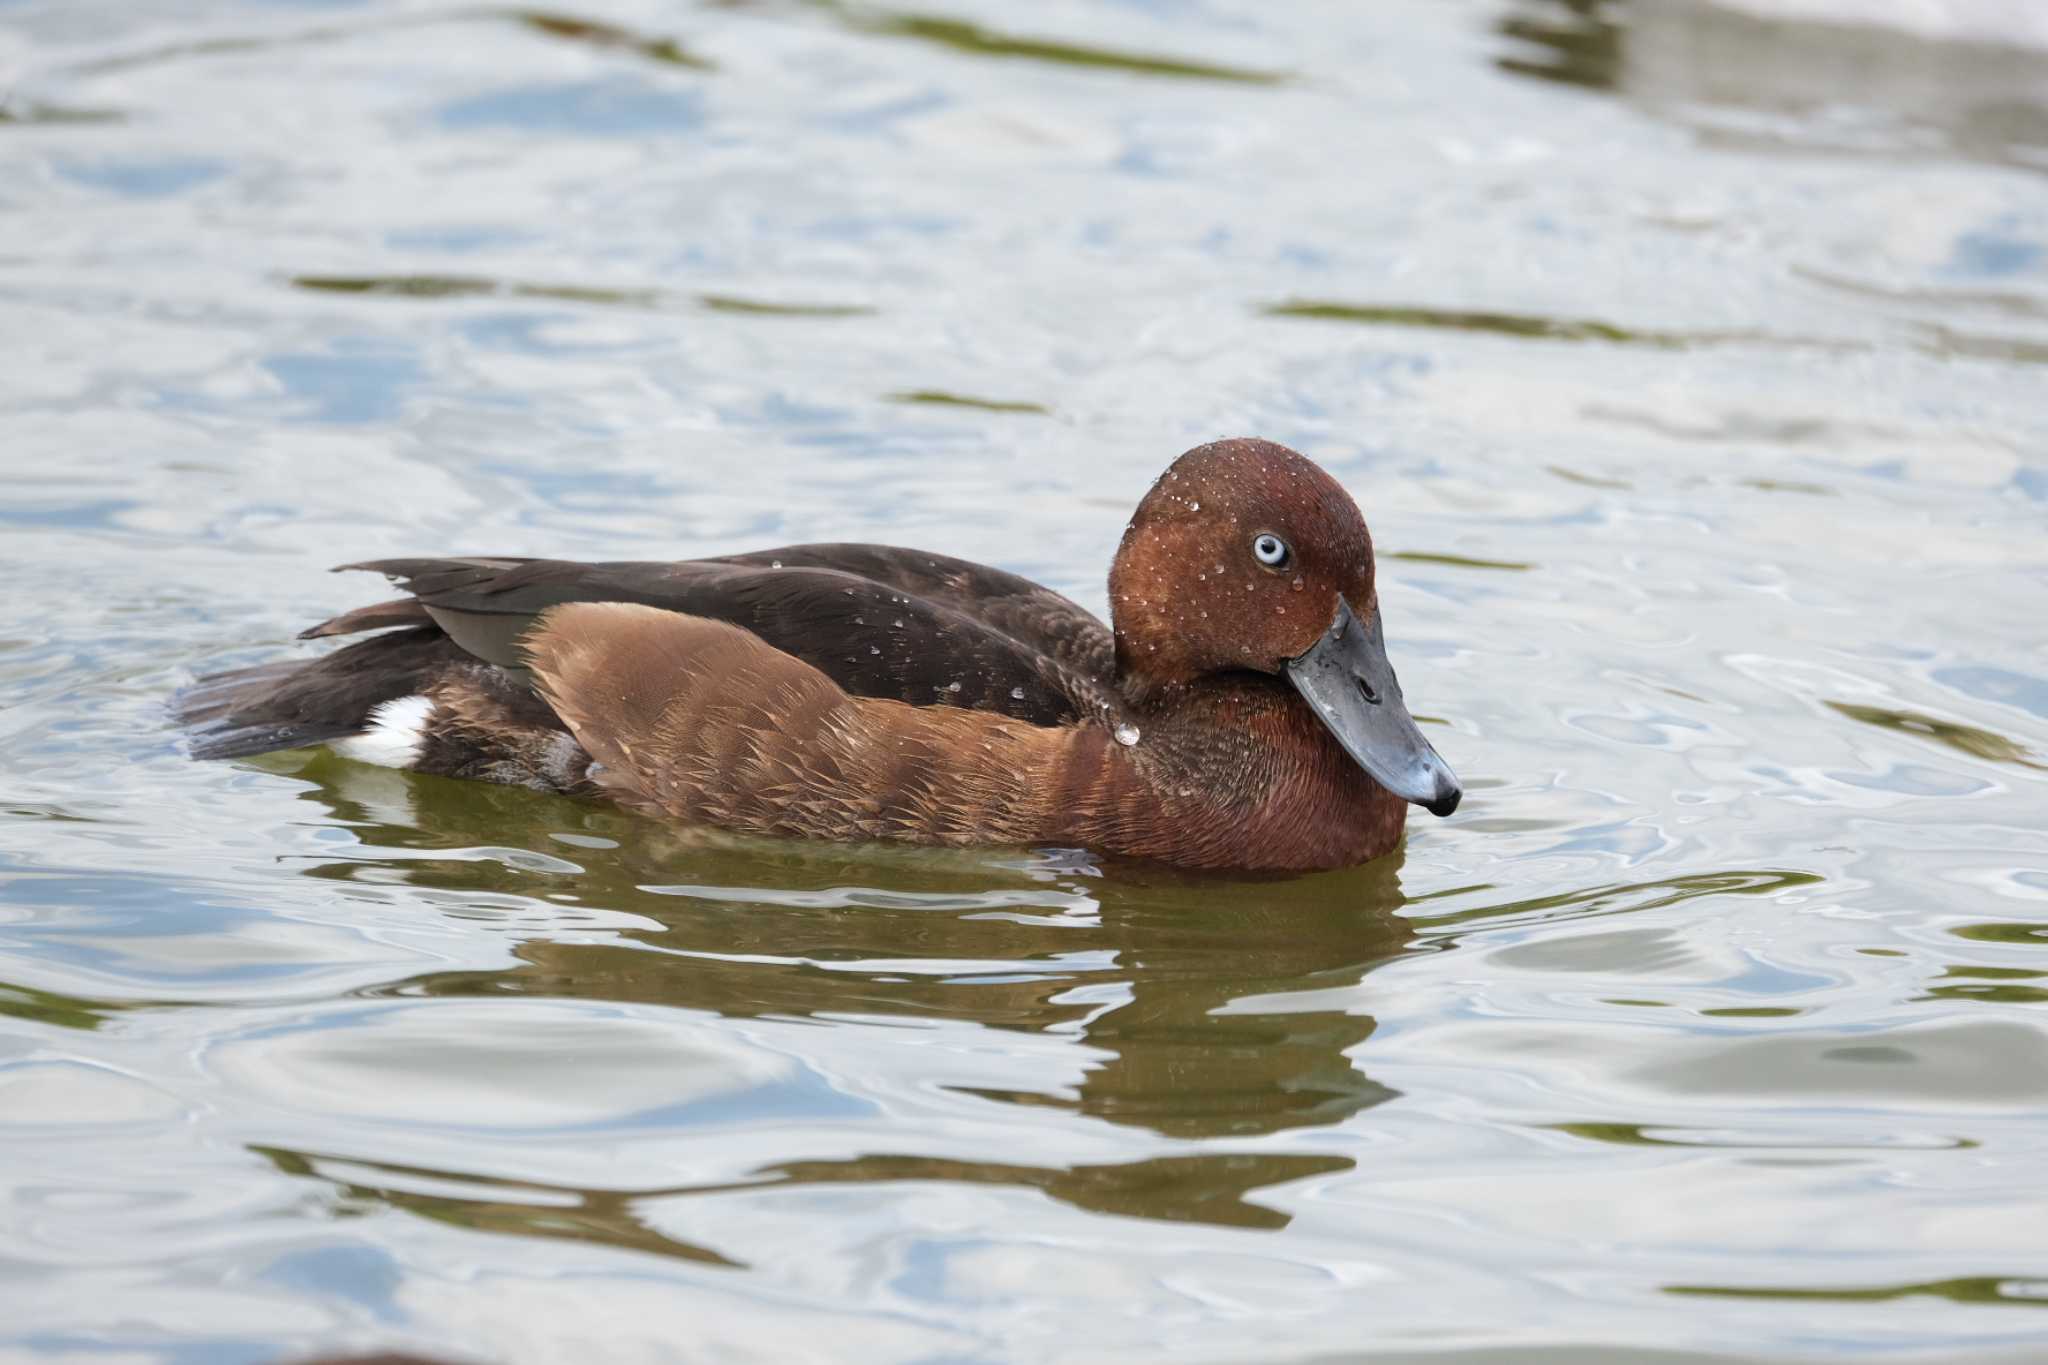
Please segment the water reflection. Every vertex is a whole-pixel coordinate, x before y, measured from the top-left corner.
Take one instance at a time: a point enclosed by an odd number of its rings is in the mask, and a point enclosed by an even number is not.
[[[415,299],[454,299],[467,298],[534,299],[573,304],[655,310],[700,309],[716,313],[774,317],[827,318],[869,316],[876,311],[865,305],[756,299],[727,293],[701,293],[687,296],[655,289],[637,289],[539,283],[466,276],[418,274],[379,276],[299,275],[288,279],[292,287],[321,293]]]
[[[654,62],[700,70],[715,70],[713,63],[685,48],[672,37],[652,35],[587,17],[533,9],[479,10],[480,17],[500,17],[518,23],[539,34],[605,49],[624,51]]]
[[[2005,1004],[2048,1004],[2048,983],[2048,971],[1977,965],[1948,965],[1943,980],[1930,985],[1920,1000],[1974,1000]]]
[[[0,1016],[31,1020],[36,1022],[89,1031],[98,1029],[118,1011],[137,1007],[130,1003],[118,1003],[78,998],[20,985],[0,982]]]
[[[1033,61],[1145,76],[1214,81],[1251,85],[1276,85],[1290,79],[1286,73],[1011,33],[942,14],[892,10],[834,0],[809,0],[810,5],[860,33],[918,41],[953,53],[974,57]]]
[[[1969,7],[1779,5],[1693,0],[1513,0],[1494,26],[1510,45],[1495,60],[1499,69],[1542,80],[1620,93],[1665,118],[1693,127],[1713,145],[1751,149],[1794,148],[1856,153],[1915,154],[1940,149],[1996,163],[2048,170],[2047,32],[2014,7],[1977,8],[1974,28]]]
[[[2030,1275],[1993,1275],[1894,1285],[1827,1287],[1666,1285],[1665,1293],[1691,1296],[1786,1301],[1880,1302],[1925,1296],[1949,1300],[1953,1303],[2048,1307],[2048,1293],[2044,1293],[2040,1279]]]
[[[1045,406],[1036,402],[978,397],[940,390],[922,389],[892,393],[886,396],[888,401],[906,404],[970,409],[984,412],[1044,415],[1051,411]]]
[[[253,1149],[284,1174],[325,1181],[341,1217],[387,1206],[452,1226],[514,1236],[581,1241],[728,1268],[746,1268],[744,1263],[672,1232],[676,1224],[688,1221],[690,1202],[704,1197],[752,1191],[828,1186],[942,1182],[1034,1188],[1074,1208],[1121,1216],[1257,1230],[1277,1230],[1290,1224],[1289,1213],[1247,1199],[1253,1191],[1279,1183],[1353,1169],[1354,1162],[1345,1156],[1232,1153],[1157,1158],[1122,1164],[1080,1164],[1067,1168],[884,1154],[833,1160],[781,1162],[765,1166],[743,1181],[638,1189],[598,1189],[503,1178],[264,1146]]]
[[[1621,63],[1622,33],[1614,0],[1546,0],[1518,5],[1496,21],[1496,31],[1515,42],[1512,50],[1494,59],[1498,69],[1534,78],[1595,89],[1611,89],[1616,85]]]
[[[1442,309],[1414,305],[1295,297],[1259,306],[1262,316],[1387,328],[1449,330],[1555,342],[1592,343],[1674,351],[1728,347],[1799,351],[1838,356],[1876,353],[1876,344],[1852,338],[1779,332],[1759,327],[1680,329],[1626,328],[1595,319]],[[1896,345],[1936,358],[1979,357],[2028,364],[2048,363],[2048,346],[2018,337],[1967,333],[1939,324],[1911,320],[1900,332]],[[1626,420],[1669,434],[1681,434],[1668,420],[1608,408],[1599,415]]]
[[[319,783],[306,793],[375,847],[302,869],[306,875],[361,883],[424,880],[452,907],[467,893],[538,892],[556,906],[630,913],[636,926],[594,942],[539,937],[515,949],[524,966],[507,971],[430,973],[387,988],[390,994],[448,997],[516,994],[654,1004],[741,1016],[811,1017],[901,1015],[969,1020],[987,1027],[1056,1033],[1110,1054],[1072,1095],[983,1092],[1004,1102],[1055,1106],[1176,1137],[1242,1136],[1336,1122],[1394,1094],[1358,1071],[1346,1053],[1372,1034],[1374,1019],[1339,1009],[1248,1009],[1233,1002],[1354,984],[1373,966],[1400,954],[1409,942],[1395,858],[1347,874],[1237,884],[1221,897],[1216,884],[1162,868],[1120,866],[1112,879],[1083,864],[917,851],[749,841],[667,828],[624,813],[508,789],[372,772],[321,755],[299,774]],[[552,851],[537,874],[507,876],[506,847]],[[435,849],[460,855],[447,860],[418,857]]]
[[[379,17],[363,24],[318,26],[259,34],[223,36],[178,42],[80,64],[71,69],[77,74],[105,74],[184,60],[270,52],[291,47],[335,45],[372,33],[452,25],[501,24],[515,25],[535,35],[632,55],[664,65],[699,71],[712,71],[716,66],[669,36],[642,32],[592,18],[536,8],[489,6],[468,6],[421,14]]]
[[[1884,729],[1921,736],[1969,756],[2039,770],[2048,770],[2048,765],[2036,760],[2025,746],[2005,736],[1984,728],[1941,719],[1915,711],[1830,700],[1825,703],[1831,710],[1855,720]]]
[[[1228,885],[1149,865],[1101,869],[1078,854],[977,854],[767,842],[669,828],[622,812],[517,790],[366,769],[318,754],[299,769],[309,799],[366,844],[298,869],[371,895],[403,883],[455,916],[549,922],[513,949],[518,965],[506,970],[429,972],[371,992],[377,996],[478,998],[517,995],[664,1006],[736,1017],[800,1018],[859,1028],[880,1017],[918,1017],[1057,1036],[1089,1054],[1079,1074],[1064,1064],[1043,1088],[952,1086],[951,1092],[1009,1105],[1059,1109],[1175,1139],[1244,1138],[1337,1123],[1396,1094],[1358,1069],[1350,1055],[1376,1027],[1345,994],[1373,967],[1403,953],[1411,940],[1395,858],[1349,873]],[[1045,1167],[885,1152],[761,1167],[746,1185],[942,1180],[1032,1187],[1078,1207],[1133,1216],[1259,1227],[1283,1226],[1287,1216],[1244,1197],[1257,1188],[1351,1166],[1349,1158],[1261,1151],[1167,1156],[1131,1163]],[[546,1235],[594,1235],[634,1245],[633,1201],[712,1192],[712,1188],[616,1193],[573,1191],[576,1234],[538,1214]],[[517,1231],[500,1189],[465,1201],[465,1214]],[[600,916],[609,932],[566,934],[565,927]],[[385,1191],[390,1183],[350,1179],[350,1189]]]
[[[15,93],[0,94],[0,125],[82,125],[120,123],[124,117],[121,113],[108,110],[75,108],[20,99]]]
[[[252,1149],[286,1175],[319,1179],[334,1187],[336,1210],[342,1216],[360,1215],[383,1205],[456,1227],[516,1236],[578,1240],[731,1268],[739,1264],[714,1251],[670,1236],[649,1226],[639,1213],[643,1202],[662,1193],[568,1188],[390,1163],[369,1162],[261,1146]]]

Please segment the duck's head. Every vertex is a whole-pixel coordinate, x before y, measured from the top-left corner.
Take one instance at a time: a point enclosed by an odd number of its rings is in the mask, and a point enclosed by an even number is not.
[[[1344,751],[1387,791],[1446,816],[1462,798],[1459,783],[1408,713],[1385,649],[1376,595],[1374,554],[1365,521],[1346,490],[1310,460],[1274,442],[1235,438],[1197,447],[1176,459],[1143,499],[1119,546],[1109,581],[1120,687],[1136,702],[1222,675],[1247,672],[1284,678]]]

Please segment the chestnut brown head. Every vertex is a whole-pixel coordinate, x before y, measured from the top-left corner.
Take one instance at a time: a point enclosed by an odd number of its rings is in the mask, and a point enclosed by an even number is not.
[[[1439,814],[1449,814],[1461,795],[1456,780],[1410,719],[1385,653],[1376,602],[1373,547],[1364,519],[1343,487],[1303,455],[1270,441],[1241,438],[1215,442],[1187,451],[1154,483],[1125,532],[1112,568],[1109,587],[1120,689],[1137,702],[1219,675],[1248,673],[1283,676],[1342,747],[1384,787]]]

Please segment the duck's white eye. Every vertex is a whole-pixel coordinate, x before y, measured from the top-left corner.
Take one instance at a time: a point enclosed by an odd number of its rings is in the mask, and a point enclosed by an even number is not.
[[[1277,568],[1285,565],[1291,557],[1291,552],[1286,542],[1269,531],[1255,535],[1252,548],[1256,559],[1264,566]]]

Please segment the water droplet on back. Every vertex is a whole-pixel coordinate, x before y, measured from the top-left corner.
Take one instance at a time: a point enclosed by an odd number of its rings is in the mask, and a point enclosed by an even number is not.
[[[1013,700],[1021,701],[1025,699],[1026,695],[1025,689],[1021,686],[1011,688],[1010,695]]]
[[[1122,722],[1116,726],[1113,733],[1117,742],[1125,747],[1134,746],[1139,742],[1141,735],[1138,727],[1127,722]]]

